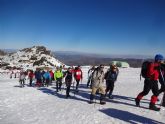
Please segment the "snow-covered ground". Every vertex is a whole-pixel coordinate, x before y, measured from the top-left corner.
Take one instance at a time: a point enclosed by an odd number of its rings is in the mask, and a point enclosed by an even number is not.
[[[142,90],[143,86],[143,81],[140,81],[139,73],[141,69],[131,68],[120,69],[120,73],[117,81],[115,85],[114,94],[114,99],[112,100],[106,99],[107,103],[103,106],[99,104],[88,104],[90,92],[90,88],[86,88],[87,76],[87,67],[83,68],[84,76],[84,80],[80,86],[79,93],[74,95],[73,93],[70,94],[72,98],[66,99],[65,96],[65,90],[63,90],[58,93],[55,92],[55,83],[53,86],[40,88],[24,86],[26,87],[22,88],[19,87],[18,79],[9,79],[9,75],[0,74],[0,124],[120,124],[127,123],[140,124],[138,123],[147,124],[165,124],[165,110],[162,108],[160,112],[156,112],[148,109],[150,97],[151,97],[152,93],[151,93],[144,98],[141,103],[142,108],[135,107],[134,99],[138,93]],[[96,102],[99,102],[99,98],[97,96]],[[161,94],[160,98],[163,96]],[[158,102],[159,107],[160,102]],[[25,82],[28,83],[28,80]]]

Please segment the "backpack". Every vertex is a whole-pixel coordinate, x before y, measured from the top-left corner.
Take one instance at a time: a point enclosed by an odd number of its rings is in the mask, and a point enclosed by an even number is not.
[[[117,70],[116,72],[111,72],[111,70],[108,70],[105,75],[104,79],[107,80],[116,81],[118,74]]]
[[[142,64],[141,70],[140,79],[141,81],[141,76],[144,78],[148,78],[147,74],[149,65],[152,63],[148,61],[144,61]]]

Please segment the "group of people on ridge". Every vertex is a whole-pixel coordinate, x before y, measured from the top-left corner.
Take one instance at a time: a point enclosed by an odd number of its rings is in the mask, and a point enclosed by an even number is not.
[[[139,108],[140,104],[140,100],[149,93],[150,90],[152,90],[153,95],[152,95],[149,106],[149,109],[157,111],[161,110],[155,105],[158,99],[159,94],[160,94],[165,91],[165,69],[164,58],[161,54],[157,54],[155,57],[154,62],[145,61],[142,65],[141,74],[144,79],[144,86],[143,91],[139,93],[135,99],[135,103]],[[53,81],[55,81],[56,85],[56,89],[57,93],[61,88],[63,80],[63,78],[66,86],[66,98],[70,97],[69,93],[70,93],[71,86],[73,83],[73,87],[76,93],[77,91],[78,93],[78,89],[80,81],[82,81],[83,77],[83,73],[80,66],[74,67],[76,68],[70,67],[66,68],[56,67],[56,69],[54,73],[53,74],[52,70],[42,71],[38,69],[34,72],[31,70],[28,74],[28,76],[30,80],[29,85],[32,86],[32,83],[35,77],[36,81],[36,86],[44,86],[44,85],[48,87],[52,82]],[[104,65],[102,64],[95,68],[95,66],[91,67],[88,72],[88,76],[87,87],[89,87],[90,85],[91,90],[90,99],[89,103],[91,104],[95,102],[94,101],[96,93],[100,93],[100,104],[106,104],[105,99],[106,95],[107,96],[111,99],[113,99],[113,95],[112,94],[114,89],[114,85],[116,81],[119,74],[119,70],[116,65],[111,64],[108,70],[104,73]],[[21,71],[20,74],[20,82],[22,87],[24,86],[25,82],[25,77],[28,73]],[[160,82],[161,86],[160,90],[158,86],[158,81]],[[104,86],[104,79],[106,82],[106,89]],[[76,86],[74,86],[74,85],[76,81]]]

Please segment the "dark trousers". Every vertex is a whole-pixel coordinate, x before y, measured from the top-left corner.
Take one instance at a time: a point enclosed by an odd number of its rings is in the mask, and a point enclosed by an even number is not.
[[[76,79],[76,90],[78,90],[78,88],[80,80]]]
[[[108,80],[106,82],[106,93],[109,92],[109,95],[112,95],[114,88],[114,81]]]
[[[66,88],[67,86],[66,91],[66,96],[69,97],[70,90],[71,84],[71,80],[67,80],[66,83]]]
[[[92,79],[91,75],[88,79],[87,84],[87,88],[90,84],[90,88],[92,85]]]
[[[21,87],[24,87],[25,84],[25,80],[23,79],[21,79],[20,82]]]
[[[29,85],[32,86],[32,84],[33,78],[30,78],[30,80]]]
[[[50,82],[49,78],[47,78],[45,84],[48,88]]]
[[[142,92],[138,94],[137,98],[135,99],[139,101],[144,97],[142,96],[146,96],[149,92],[151,89],[153,94],[151,98],[150,104],[155,104],[157,100],[157,96],[159,95],[158,85],[158,81],[156,80],[152,81],[154,80],[145,79],[144,83],[144,87]]]
[[[154,96],[158,96],[159,95],[158,86],[158,81],[154,81],[146,79],[145,79],[144,83],[144,87],[142,92],[140,93],[142,96],[146,96],[149,92],[151,89]]]
[[[59,79],[56,79],[56,90],[58,93],[58,90],[61,90],[62,83],[62,79],[61,78],[57,78]]]

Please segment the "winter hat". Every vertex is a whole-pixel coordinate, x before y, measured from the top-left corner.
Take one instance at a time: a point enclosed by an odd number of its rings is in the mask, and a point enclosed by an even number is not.
[[[164,59],[163,55],[159,54],[156,54],[155,57],[155,61],[163,60]]]

